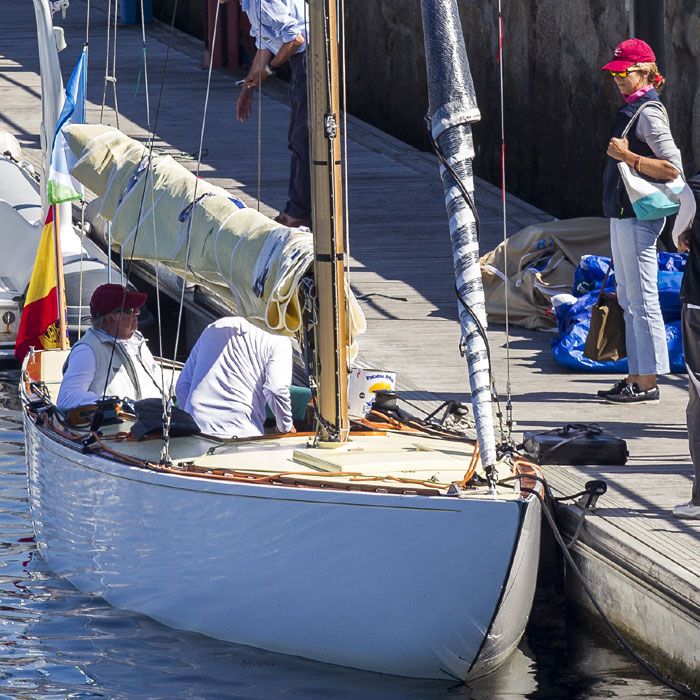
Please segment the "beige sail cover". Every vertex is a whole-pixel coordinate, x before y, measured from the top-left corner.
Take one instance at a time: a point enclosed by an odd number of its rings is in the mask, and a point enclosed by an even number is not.
[[[548,329],[556,326],[556,318],[551,312],[551,297],[556,294],[571,293],[575,270],[583,255],[592,254],[610,256],[609,220],[594,216],[535,224],[527,227],[510,237],[480,259],[487,313],[489,322],[502,323],[506,321],[506,307],[510,323],[531,329]]]
[[[161,262],[189,281],[202,285],[221,297],[238,313],[262,328],[279,334],[294,335],[300,331],[302,306],[299,285],[301,278],[310,271],[313,260],[313,236],[307,229],[282,226],[264,215],[235,201],[229,192],[196,177],[171,157],[153,155],[148,168],[148,149],[115,128],[98,125],[72,125],[64,129],[68,144],[78,158],[71,174],[99,197],[101,215],[112,223],[111,232],[113,240],[121,245],[123,254],[134,258]],[[366,328],[364,315],[352,293],[348,290],[349,308],[350,360],[356,356],[355,337]]]

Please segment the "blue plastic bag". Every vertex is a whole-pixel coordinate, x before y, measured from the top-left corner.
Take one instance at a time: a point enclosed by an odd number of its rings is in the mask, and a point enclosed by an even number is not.
[[[584,356],[583,351],[590,324],[591,309],[597,299],[600,287],[609,263],[609,258],[601,256],[583,256],[575,274],[573,294],[580,297],[572,304],[562,304],[556,308],[556,313],[559,335],[552,343],[552,349],[555,360],[561,365],[575,371],[628,373],[627,358],[616,361],[596,362]],[[682,373],[686,372],[682,348],[680,324],[680,286],[687,259],[686,254],[674,253],[658,253],[659,272],[658,279],[660,305],[665,324],[671,372]],[[614,292],[614,271],[608,278],[606,289]]]

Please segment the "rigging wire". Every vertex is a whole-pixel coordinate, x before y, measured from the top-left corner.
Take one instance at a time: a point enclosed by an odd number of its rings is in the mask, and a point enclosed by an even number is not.
[[[503,240],[505,248],[507,238],[506,180],[505,159],[506,155],[505,126],[503,52],[505,40],[504,21],[502,9],[502,0],[498,0],[498,7],[499,45],[497,59],[499,67],[500,113],[501,139],[501,185]],[[510,341],[509,320],[509,299],[507,259],[507,255],[504,255],[505,297],[506,375],[506,427],[508,440],[510,440],[513,426]]]
[[[79,276],[78,311],[78,328],[77,335],[79,340],[82,336],[82,326],[83,318],[82,314],[83,306],[82,300],[83,294],[84,271],[83,266],[85,249],[84,244],[86,235],[85,220],[85,212],[86,202],[83,196],[79,201],[80,209],[80,238],[81,248],[80,253]],[[88,81],[89,55],[90,12],[91,6],[91,0],[87,0],[86,7],[86,22],[84,51],[85,57],[84,72],[86,86]],[[111,257],[108,253],[108,273],[111,268]]]
[[[341,107],[342,113],[342,155],[344,202],[344,224],[345,244],[344,257],[345,283],[346,287],[350,288],[350,245],[349,202],[348,156],[347,137],[347,101],[346,78],[346,53],[345,30],[345,0],[338,0],[338,12],[340,19],[341,80],[342,94],[341,93],[342,103]],[[345,294],[346,308],[346,319],[350,318],[349,294]]]
[[[152,129],[149,122],[149,130],[147,144],[147,153],[146,158],[149,165],[152,161],[154,142],[154,135],[157,128],[164,90],[165,78],[173,42],[175,19],[179,0],[174,1],[170,32],[166,49],[166,54],[161,75],[160,87]],[[130,253],[126,269],[123,268],[123,250],[121,251],[122,263],[122,271],[124,286],[128,285],[134,258],[135,248],[140,230],[140,225],[147,184],[147,179],[141,194],[137,216],[137,220]],[[116,348],[117,341],[115,337],[110,357],[110,365]],[[102,392],[103,400],[106,394],[107,379]],[[95,428],[97,423],[97,413],[96,420],[92,423]],[[161,324],[159,322],[159,333]],[[165,387],[161,387],[162,392]]]
[[[118,13],[117,0],[113,0],[108,0],[108,8],[105,59],[105,67],[102,102],[100,112],[100,124],[103,123],[107,91],[107,85],[111,83],[113,94],[115,118],[115,124],[117,129],[119,129],[119,111],[116,85],[117,81],[116,74],[116,60]],[[113,38],[110,38],[110,26],[112,22],[113,15]],[[112,54],[112,68],[110,74],[110,47]],[[112,11],[113,1],[114,1],[114,11],[112,16]]]
[[[86,233],[85,228],[85,201],[81,197],[80,204],[81,220],[80,227],[81,235],[80,239],[81,249],[80,253],[79,276],[78,310],[78,339],[80,339],[82,335],[82,310],[83,306],[82,302],[83,290],[83,265],[85,248],[84,247],[84,242]],[[111,265],[111,260],[108,255],[108,270]]]
[[[191,210],[187,221],[186,244],[184,267],[186,272],[189,267],[189,261],[191,246],[191,228],[195,213],[195,208],[199,200],[197,193],[202,156],[204,138],[211,86],[211,82],[218,22],[221,3],[217,3],[215,14],[210,61],[208,69],[207,81],[201,126],[194,186],[192,196]],[[169,451],[169,428],[173,402],[169,401],[164,415],[163,448],[161,455],[161,462],[170,462]],[[185,292],[187,285],[187,278],[183,275],[179,304],[177,324],[174,345],[173,359],[177,359],[177,354],[182,322]],[[171,373],[171,380],[168,395],[172,396],[174,385],[174,373]]]
[[[155,133],[151,131],[150,103],[147,58],[147,48],[145,28],[144,0],[140,0],[141,20],[142,52],[144,83],[144,87],[146,114],[146,126],[147,132],[150,136],[151,140],[155,137]]]
[[[156,311],[158,330],[159,357],[164,358],[163,341],[159,266],[158,245],[155,221],[155,217],[152,213],[151,217],[155,263],[154,267],[155,275]],[[145,17],[144,0],[140,0],[144,71],[144,87],[146,99],[147,128],[152,140],[156,133],[150,131],[150,107],[149,84],[147,66],[147,48],[145,30]],[[164,422],[166,417],[168,400],[165,391],[165,369],[162,361],[160,365],[161,375],[161,393]],[[151,201],[151,212],[155,212],[155,205],[153,187],[153,175],[152,170],[149,166],[144,185],[146,189],[150,177],[151,185],[149,189]],[[168,397],[173,394],[170,390]]]
[[[258,82],[257,99],[258,104],[257,117],[257,164],[256,162],[257,171],[256,175],[257,179],[257,199],[256,203],[257,211],[260,212],[262,193],[262,82]],[[262,44],[262,2],[258,2],[258,34]],[[212,42],[216,41],[215,33]],[[218,6],[217,8],[217,17],[218,15]],[[216,17],[215,19],[215,28],[216,26]]]

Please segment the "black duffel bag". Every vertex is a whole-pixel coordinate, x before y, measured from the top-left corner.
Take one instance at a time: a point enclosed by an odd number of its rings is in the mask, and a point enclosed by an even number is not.
[[[628,458],[627,444],[624,440],[595,424],[568,424],[563,427],[543,432],[524,432],[524,441],[521,447],[531,459],[539,464],[578,465],[624,465]]]

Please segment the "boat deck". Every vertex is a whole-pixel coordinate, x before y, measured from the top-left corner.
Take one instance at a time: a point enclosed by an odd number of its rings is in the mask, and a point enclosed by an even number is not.
[[[697,625],[700,621],[700,521],[682,521],[670,516],[672,505],[689,499],[692,477],[685,425],[686,377],[675,374],[660,379],[662,403],[624,407],[601,403],[592,397],[617,377],[567,372],[554,362],[550,349],[551,334],[512,327],[507,337],[501,325],[489,328],[494,370],[502,393],[511,382],[516,430],[546,430],[571,422],[597,422],[627,440],[631,459],[625,467],[545,467],[551,486],[568,493],[579,490],[587,479],[604,478],[610,488],[589,518],[575,553],[615,621],[661,659],[699,685]],[[459,331],[453,287],[452,263],[442,189],[434,159],[353,118],[348,118],[349,205],[353,287],[368,318],[368,331],[360,340],[363,364],[397,371],[401,395],[419,408],[435,408],[437,398],[466,400],[468,382],[465,364],[458,351]],[[202,43],[175,32],[162,104],[158,111],[159,81],[170,31],[158,25],[149,33],[148,46],[152,123],[157,122],[157,149],[175,155],[192,171],[200,131],[207,75],[201,68],[204,53]],[[201,175],[241,196],[250,205],[255,206],[257,194],[257,119],[243,125],[235,121],[236,80],[244,73],[213,72]],[[0,28],[0,126],[18,135],[28,159],[39,164],[39,81],[31,2],[16,6],[17,20]],[[262,95],[261,174],[261,211],[271,215],[284,206],[288,168],[286,141],[288,113],[283,82],[269,80]],[[133,137],[145,139],[147,118],[144,105],[140,29],[119,29],[118,85],[121,128]],[[500,191],[483,181],[476,181],[476,199],[482,223],[482,252],[494,248],[503,236]],[[60,57],[67,76],[84,39],[85,3],[73,0],[65,24],[69,47]],[[507,232],[511,234],[530,224],[553,218],[510,195],[507,199]],[[104,73],[105,14],[93,7],[89,61],[93,78]],[[89,82],[89,120],[99,120],[103,88],[101,77]],[[479,104],[484,119],[498,118],[498,105]],[[104,123],[116,124],[109,98]]]

